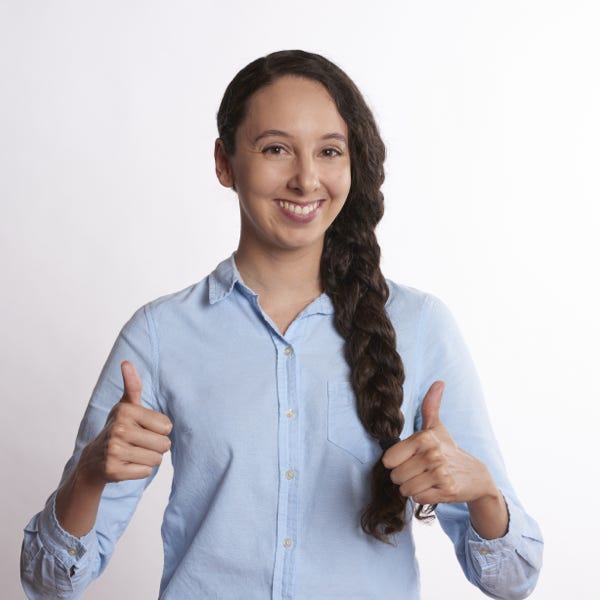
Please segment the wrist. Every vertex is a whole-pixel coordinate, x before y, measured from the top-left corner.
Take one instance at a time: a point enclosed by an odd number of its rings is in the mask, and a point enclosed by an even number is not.
[[[494,486],[494,490],[489,490],[486,494],[473,501],[467,503],[470,516],[471,524],[480,537],[487,539],[496,539],[505,536],[508,531],[509,523],[509,515],[506,503],[504,497],[498,488]]]
[[[101,496],[106,482],[99,478],[97,472],[84,460],[80,460],[70,474],[63,482],[58,489],[55,501],[55,513],[60,526],[69,533],[77,537],[81,537],[90,531],[94,524]]]

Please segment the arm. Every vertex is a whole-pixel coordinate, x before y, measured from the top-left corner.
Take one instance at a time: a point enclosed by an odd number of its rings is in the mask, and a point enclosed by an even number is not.
[[[141,309],[124,328],[118,338],[101,375],[79,430],[74,453],[66,467],[58,490],[49,499],[44,510],[37,514],[26,527],[21,559],[21,577],[24,588],[29,598],[76,598],[106,566],[116,542],[131,517],[143,490],[152,479],[162,454],[170,444],[164,434],[170,430],[170,423],[164,415],[154,412],[158,405],[154,386],[156,362],[147,309]],[[141,379],[129,364],[120,365],[124,358],[131,358],[140,369]]]
[[[63,529],[72,535],[83,536],[92,529],[96,520],[100,499],[106,484],[130,480],[144,479],[152,474],[152,468],[160,465],[163,453],[170,449],[170,441],[167,436],[171,429],[171,424],[166,416],[142,406],[142,382],[134,365],[125,360],[121,365],[124,389],[123,397],[111,410],[104,427],[97,437],[84,448],[75,467],[59,487],[55,500],[56,516]]]
[[[438,504],[436,513],[444,530],[453,541],[458,559],[468,579],[490,596],[507,600],[525,598],[533,589],[541,566],[542,538],[536,523],[522,509],[507,478],[502,461],[487,415],[479,382],[469,354],[454,321],[445,306],[435,299],[428,298],[425,305],[424,326],[420,340],[421,371],[419,375],[421,410],[416,419],[415,434],[389,449],[384,457],[384,464],[391,469],[391,477],[400,487],[402,493],[420,504]]]

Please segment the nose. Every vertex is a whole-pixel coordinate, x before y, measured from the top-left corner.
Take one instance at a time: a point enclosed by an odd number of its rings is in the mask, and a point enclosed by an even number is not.
[[[320,181],[318,167],[313,156],[298,156],[294,162],[294,169],[288,183],[288,188],[295,191],[300,194],[304,195],[315,192],[320,186]]]

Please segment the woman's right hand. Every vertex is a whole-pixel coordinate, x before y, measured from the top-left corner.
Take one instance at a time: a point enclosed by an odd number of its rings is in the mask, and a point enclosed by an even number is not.
[[[163,454],[169,450],[171,445],[168,435],[172,429],[172,422],[162,413],[143,407],[141,402],[142,384],[140,377],[134,365],[128,361],[124,361],[121,365],[124,387],[124,393],[120,401],[113,407],[108,416],[104,427],[95,439],[86,446],[82,452],[77,469],[88,478],[104,483],[145,478],[151,474],[153,467],[160,465]]]
[[[78,463],[61,485],[56,496],[56,516],[63,529],[75,536],[81,537],[91,530],[95,522],[102,492],[106,483],[145,478],[151,474],[153,468],[160,464],[164,453],[170,449],[170,440],[167,436],[172,431],[172,423],[163,413],[143,407],[141,403],[142,383],[135,366],[126,360],[121,365],[125,393],[108,415],[105,425],[96,438],[83,449]]]

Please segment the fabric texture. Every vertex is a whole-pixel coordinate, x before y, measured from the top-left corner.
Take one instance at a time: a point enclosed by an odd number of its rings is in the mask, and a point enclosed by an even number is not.
[[[166,414],[173,421],[171,457],[174,473],[172,492],[162,527],[166,559],[159,595],[162,600],[211,599],[419,599],[419,579],[411,523],[387,545],[362,533],[358,519],[368,499],[370,469],[381,454],[379,444],[366,434],[358,418],[341,338],[333,326],[333,306],[327,294],[319,296],[297,317],[283,336],[261,309],[257,295],[243,284],[232,256],[200,283],[142,307],[122,329],[97,383],[79,430],[73,456],[65,466],[65,475],[77,462],[81,449],[101,431],[110,409],[123,395],[120,361],[133,361],[143,381],[143,405]],[[437,298],[389,281],[391,294],[386,308],[396,329],[398,350],[405,366],[403,439],[420,429],[420,403],[433,380],[446,382],[440,416],[459,446],[487,464],[506,500],[510,515],[509,533],[497,540],[482,540],[471,527],[466,504],[440,504],[435,513],[452,542],[466,578],[493,598],[523,599],[534,587],[541,564],[542,538],[537,524],[523,510],[508,480],[488,418],[475,368],[451,314]],[[103,571],[146,486],[152,478],[106,485],[93,531],[77,539],[61,529],[54,512],[54,494],[26,527],[22,553],[22,583],[29,598],[76,598]]]

